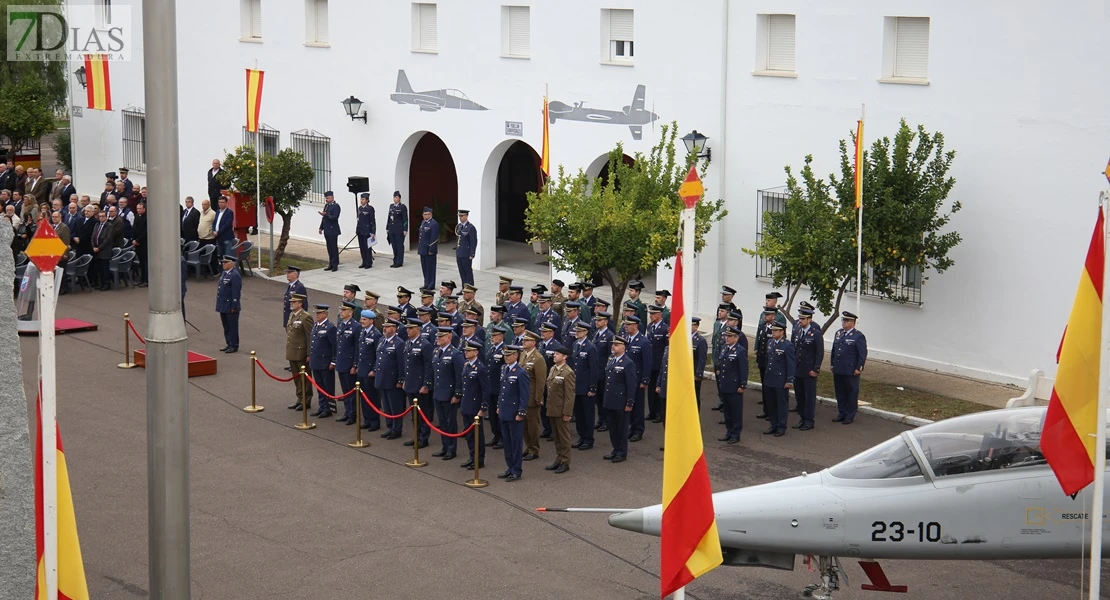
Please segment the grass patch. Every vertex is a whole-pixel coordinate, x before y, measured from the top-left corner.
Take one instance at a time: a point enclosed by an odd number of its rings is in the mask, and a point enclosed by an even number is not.
[[[287,266],[296,266],[303,270],[321,269],[327,266],[328,262],[287,253],[282,256],[280,263],[275,264],[275,271],[279,272]],[[262,264],[265,268],[269,266],[269,253],[268,249],[261,250]],[[257,266],[259,258],[259,250],[251,250],[251,263]]]

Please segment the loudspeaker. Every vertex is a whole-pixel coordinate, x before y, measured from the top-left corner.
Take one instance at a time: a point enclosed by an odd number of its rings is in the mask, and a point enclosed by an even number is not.
[[[347,187],[348,191],[355,194],[365,192],[369,192],[369,181],[368,177],[356,176],[348,177]]]

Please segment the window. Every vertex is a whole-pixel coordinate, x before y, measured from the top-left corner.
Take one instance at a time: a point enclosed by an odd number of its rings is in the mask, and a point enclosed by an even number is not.
[[[927,84],[928,68],[929,33],[930,19],[926,17],[886,17],[884,24],[884,45],[883,76],[881,81],[893,83]]]
[[[756,244],[758,245],[763,239],[765,213],[784,213],[788,196],[785,187],[762,190],[757,190],[757,217]],[[756,257],[757,265],[756,277],[770,279],[774,274],[774,264],[769,260],[762,257]]]
[[[634,56],[634,11],[630,9],[602,9],[602,62],[624,64],[631,64]]]
[[[437,53],[437,5],[433,3],[412,3],[412,51],[417,52]]]
[[[262,21],[261,0],[240,0],[241,4],[241,41],[253,41],[260,42],[262,39]]]
[[[128,108],[122,111],[123,121],[123,164],[134,171],[146,171],[145,124],[145,111],[140,108]]]
[[[311,202],[323,202],[325,192],[331,189],[330,146],[330,139],[319,132],[307,130],[301,130],[291,134],[291,145],[294,150],[303,154],[312,166],[315,174],[311,189],[306,199]]]
[[[518,58],[526,58],[530,56],[530,8],[526,6],[502,6],[502,56]]]
[[[276,156],[280,150],[280,132],[271,128],[264,123],[261,123],[257,134],[250,132],[249,132],[245,126],[242,128],[243,134],[243,144],[254,149],[257,135],[261,138],[262,148],[262,154],[269,156]]]
[[[110,25],[112,21],[111,16],[111,0],[96,0],[95,7],[95,16],[96,26],[99,28],[105,28]]]
[[[305,0],[306,12],[306,44],[311,45],[321,45],[325,46],[329,45],[329,36],[328,29],[329,25],[328,10],[328,0]]]
[[[757,45],[755,74],[760,75],[783,76],[795,76],[795,15],[783,14],[763,14],[757,16]]]

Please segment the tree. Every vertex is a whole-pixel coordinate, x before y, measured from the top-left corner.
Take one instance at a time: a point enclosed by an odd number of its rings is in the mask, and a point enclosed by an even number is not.
[[[876,140],[863,158],[864,205],[862,257],[871,274],[864,272],[861,288],[870,288],[886,298],[903,304],[909,299],[897,289],[906,267],[920,269],[922,283],[928,280],[927,269],[941,273],[955,264],[947,253],[962,240],[956,231],[943,232],[954,213],[962,209],[959,201],[944,206],[956,180],[947,174],[957,152],[945,151],[943,133],[929,134],[921,124],[912,131],[903,119],[893,141],[886,137]],[[822,325],[823,332],[836,321],[844,294],[856,277],[856,219],[853,163],[849,160],[848,141],[840,140],[840,177],[830,173],[827,182],[814,176],[811,154],[806,156],[799,181],[787,165],[787,198],[784,212],[765,212],[763,237],[755,248],[743,251],[769,260],[774,270],[773,285],[786,288],[785,314],[793,323],[792,304],[804,285],[818,309],[831,317]]]
[[[301,153],[287,147],[275,155],[263,154],[257,168],[259,177],[258,182],[261,198],[272,197],[275,208],[274,212],[282,217],[283,222],[278,245],[274,253],[274,265],[280,264],[289,238],[292,218],[311,189],[315,174],[312,166]],[[226,156],[222,164],[225,170],[220,179],[220,184],[243,194],[253,196],[256,190],[256,153],[252,146],[240,146]],[[253,201],[248,201],[246,207],[253,206]]]
[[[628,282],[639,273],[654,270],[659,263],[675,256],[678,244],[678,231],[683,203],[677,192],[696,156],[690,153],[681,161],[676,160],[675,142],[678,124],[663,125],[661,139],[646,156],[636,152],[632,166],[624,164],[624,150],[620,143],[609,153],[609,181],[591,180],[580,168],[575,175],[568,175],[561,165],[554,182],[539,193],[529,193],[525,224],[533,236],[550,244],[550,261],[556,268],[573,272],[582,279],[598,272],[612,290],[615,307],[623,302]],[[727,213],[723,208],[724,200],[699,202],[697,209],[695,252],[704,246],[704,237],[714,223],[721,220]],[[708,165],[707,161],[701,165],[702,173]]]
[[[72,159],[71,130],[67,128],[57,132],[54,136],[52,145],[59,163],[65,171],[72,171]]]
[[[66,108],[67,85],[65,45],[56,52],[46,53],[45,60],[0,60],[0,136],[6,136],[13,146],[10,150],[13,154],[19,151],[26,142],[51,132],[54,128],[54,112]],[[61,7],[61,0],[0,0],[0,14],[4,15],[7,22],[11,6],[28,6]],[[8,37],[10,33],[22,35],[26,27],[32,26],[30,20],[19,19],[0,28],[0,48],[9,48]],[[67,34],[51,20],[44,20],[50,30],[43,35],[49,38]],[[32,48],[25,42],[25,54]],[[12,40],[14,49],[17,40]]]
[[[38,74],[32,73],[10,83],[0,84],[0,136],[6,137],[11,143],[10,154],[16,156],[28,141],[37,139],[55,129],[54,114],[46,84]]]

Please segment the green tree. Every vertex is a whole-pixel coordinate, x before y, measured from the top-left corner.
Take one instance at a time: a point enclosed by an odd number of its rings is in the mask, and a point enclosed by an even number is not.
[[[943,133],[928,133],[922,125],[911,131],[903,118],[893,140],[886,137],[876,140],[863,158],[863,203],[864,207],[862,257],[865,265],[871,268],[870,280],[865,269],[863,288],[869,287],[887,299],[902,303],[909,300],[898,288],[906,267],[919,269],[922,283],[928,279],[928,269],[942,273],[955,263],[947,253],[962,240],[956,231],[944,231],[954,213],[961,209],[960,201],[946,202],[956,180],[948,175],[956,151],[945,151]],[[821,327],[826,331],[836,320],[845,293],[856,277],[857,215],[855,209],[854,172],[847,140],[840,142],[840,177],[830,173],[827,181],[816,177],[812,168],[812,155],[806,155],[799,180],[787,165],[787,198],[784,212],[765,212],[763,237],[754,249],[743,249],[746,253],[768,259],[774,269],[773,284],[786,289],[785,313],[793,322],[793,303],[803,286],[808,287],[811,298],[820,311],[831,316]]]
[[[276,215],[281,215],[283,221],[278,245],[274,253],[274,266],[280,265],[289,237],[292,217],[309,192],[315,175],[313,168],[301,153],[287,147],[274,156],[263,154],[258,169],[258,189],[262,198],[273,197]],[[253,196],[256,190],[255,150],[249,146],[239,146],[222,161],[225,172],[220,179],[221,184],[240,193]],[[253,206],[253,202],[248,202],[246,206]]]
[[[58,131],[54,136],[52,145],[57,157],[59,163],[65,171],[72,171],[72,163],[71,130],[67,128]]]
[[[612,290],[615,307],[623,302],[628,282],[640,273],[653,271],[660,262],[674,257],[677,250],[680,215],[683,205],[678,189],[697,157],[692,153],[677,161],[675,146],[677,123],[663,126],[660,140],[647,155],[636,152],[632,166],[624,164],[624,149],[620,143],[609,153],[609,181],[591,180],[580,168],[576,174],[568,175],[561,166],[554,181],[540,193],[529,193],[525,224],[532,235],[550,244],[550,261],[556,268],[573,272],[582,279],[598,272]],[[721,220],[727,213],[723,208],[724,200],[701,201],[697,207],[695,251],[704,247],[704,237],[714,223]],[[700,165],[703,178],[707,162]]]
[[[51,132],[54,128],[54,113],[65,108],[67,93],[66,60],[6,60],[0,61],[0,136],[6,136],[12,143],[11,153],[18,152],[26,142]],[[61,8],[62,0],[0,0],[0,15],[4,15],[4,26],[0,27],[0,48],[7,49],[9,32],[21,35],[32,23],[28,20],[19,20],[9,24],[9,8],[13,5],[29,5]],[[48,19],[45,46],[50,37],[64,35],[60,26]],[[31,49],[31,43],[24,43],[24,52]],[[28,42],[35,37],[33,32]],[[64,46],[58,51],[64,51]]]

